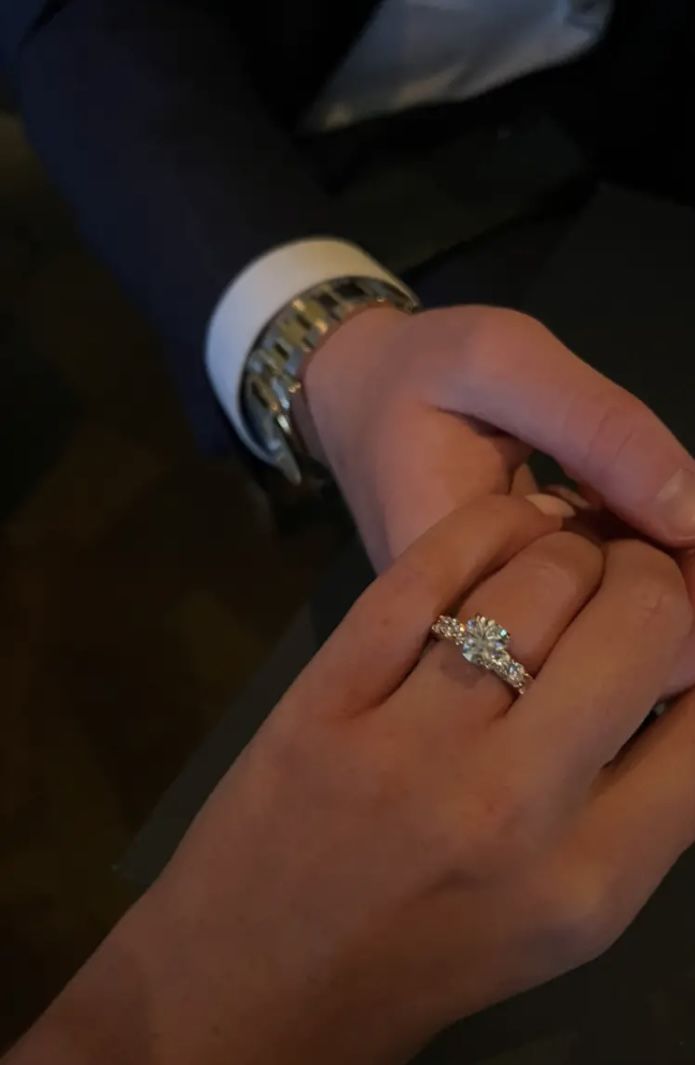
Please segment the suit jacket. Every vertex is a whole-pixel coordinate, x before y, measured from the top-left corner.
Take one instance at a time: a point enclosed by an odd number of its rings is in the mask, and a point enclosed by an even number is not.
[[[206,325],[222,291],[246,264],[277,244],[312,235],[352,236],[348,225],[318,181],[310,158],[294,132],[297,121],[361,30],[380,0],[352,0],[337,7],[322,0],[0,0],[0,58],[31,138],[52,177],[70,203],[84,235],[163,334],[172,369],[200,444],[214,451],[228,447],[234,436],[207,380],[203,360]],[[652,0],[618,0],[621,10],[650,9],[649,28],[654,23]],[[677,3],[685,9],[691,0],[675,0],[663,8],[664,20]]]
[[[291,134],[296,120],[363,26],[377,0],[353,0],[337,9],[321,0],[145,0],[0,0],[0,44],[4,67],[31,138],[52,177],[72,206],[82,231],[165,336],[172,366],[200,442],[213,447],[229,441],[230,431],[206,380],[202,356],[206,324],[223,289],[244,265],[274,245],[305,236],[328,233],[348,237]]]

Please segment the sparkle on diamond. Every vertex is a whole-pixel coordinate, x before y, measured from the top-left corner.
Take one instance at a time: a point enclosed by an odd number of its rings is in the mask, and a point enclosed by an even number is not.
[[[503,657],[510,638],[508,631],[491,619],[477,615],[467,621],[465,627],[465,635],[461,645],[461,653],[471,664],[488,666]]]

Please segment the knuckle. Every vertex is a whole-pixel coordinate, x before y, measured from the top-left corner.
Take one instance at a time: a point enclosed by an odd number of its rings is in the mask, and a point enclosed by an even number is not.
[[[529,315],[514,309],[473,304],[428,310],[416,316],[411,329],[411,337],[431,341],[433,333],[437,335],[445,349],[456,352],[457,358],[463,356],[467,361],[479,358],[484,366],[491,358],[496,363],[513,356],[515,351],[542,336],[546,338],[553,336],[541,322]]]
[[[407,363],[409,380],[416,383],[421,394],[430,394],[432,380],[438,376],[438,369],[448,382],[451,372],[462,375],[462,379],[472,387],[494,385],[499,381],[501,387],[508,388],[510,377],[522,373],[528,362],[529,352],[550,344],[554,350],[563,346],[540,321],[520,311],[483,305],[468,305],[428,310],[414,316],[408,325],[408,342],[400,358]],[[441,395],[436,402],[442,403]]]
[[[690,629],[692,622],[692,610],[683,576],[676,561],[659,549],[638,541],[625,541],[612,546],[609,550],[614,559],[618,560],[632,611],[644,623],[657,619],[660,623],[668,623],[675,633],[685,635]]]
[[[542,912],[543,933],[549,949],[568,964],[574,965],[592,960],[607,949],[616,938],[620,930],[617,926],[608,886],[603,877],[594,870],[574,868],[571,876],[563,876],[550,893],[544,893],[539,902]]]
[[[597,583],[601,576],[604,565],[604,556],[602,550],[595,544],[578,534],[566,531],[561,531],[547,535],[539,540],[527,550],[527,560],[533,572],[533,579],[548,586],[572,593],[582,590],[589,584]]]
[[[596,396],[583,396],[580,402],[571,407],[569,421],[574,417],[578,423],[579,432],[572,432],[574,438],[585,441],[581,465],[588,470],[601,470],[620,461],[630,453],[644,447],[644,435],[646,430],[645,415],[647,409],[641,400],[615,385],[607,402],[596,402]]]
[[[511,309],[493,308],[480,308],[478,314],[470,321],[466,339],[466,363],[469,373],[476,378],[488,381],[500,378],[507,380],[516,363],[524,363],[529,346],[547,341],[551,335],[542,323],[528,315]]]
[[[524,312],[509,308],[501,310],[498,322],[499,328],[507,332],[510,339],[514,338],[518,341],[531,342],[546,341],[550,340],[555,343],[560,343],[548,328],[537,318]]]

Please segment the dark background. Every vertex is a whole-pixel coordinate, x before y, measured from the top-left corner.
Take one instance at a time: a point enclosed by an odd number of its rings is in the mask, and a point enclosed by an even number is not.
[[[334,511],[293,505],[281,495],[270,501],[238,459],[210,460],[196,453],[152,335],[104,271],[83,249],[12,116],[0,111],[0,808],[0,1047],[27,1025],[109,929],[129,901],[129,892],[112,868],[162,791],[219,715],[231,693],[252,673],[345,535],[346,525]]]
[[[27,1026],[116,920],[133,895],[114,869],[158,798],[218,720],[236,737],[270,709],[257,700],[239,720],[229,698],[251,677],[350,532],[341,510],[294,500],[277,484],[268,495],[240,458],[209,460],[195,451],[152,334],[82,246],[11,116],[0,111],[0,686],[2,737],[0,773],[0,1047]],[[478,243],[469,262],[444,257],[417,282],[422,294],[435,301],[494,298],[538,312],[576,349],[652,403],[692,447],[695,443],[690,387],[693,355],[693,216],[673,216],[673,208],[609,199],[602,199],[588,238],[575,242],[565,272],[552,268],[527,299],[522,290],[565,239],[568,221],[557,218]],[[695,1058],[693,859],[671,878],[631,935],[599,965],[477,1018],[443,1038],[424,1060],[519,1065],[639,1065],[679,1065]],[[490,226],[489,185],[502,192],[492,212],[498,219],[531,210],[552,156],[572,195],[579,194],[572,154],[532,123],[533,154],[505,128],[492,128],[488,157],[514,188],[533,158],[522,207],[482,167],[482,199],[471,196],[471,167],[454,215],[450,197],[442,200],[441,231],[452,244]],[[656,141],[629,159],[629,184],[678,197],[690,172],[680,165],[688,132],[677,107],[655,112]],[[370,233],[384,212],[358,188],[353,194]],[[646,118],[642,100],[628,99],[627,113],[640,131]],[[232,743],[215,753],[221,769],[236,752]],[[371,198],[378,185],[369,169],[363,183]],[[610,145],[626,125],[608,125]],[[156,862],[157,848],[147,845],[147,860]],[[387,255],[391,230],[380,234]],[[673,144],[671,156],[652,147]],[[442,170],[450,179],[452,155]],[[626,176],[612,165],[612,180]]]

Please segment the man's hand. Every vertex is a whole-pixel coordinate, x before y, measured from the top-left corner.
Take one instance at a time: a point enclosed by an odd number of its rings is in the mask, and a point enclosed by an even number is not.
[[[410,317],[390,308],[367,310],[341,326],[321,347],[307,369],[307,399],[327,457],[355,517],[373,562],[380,569],[455,507],[484,494],[509,490],[532,447],[554,457],[569,475],[597,490],[609,508],[638,530],[671,547],[695,546],[695,462],[669,431],[643,403],[577,358],[539,322],[514,311],[463,305]]]

